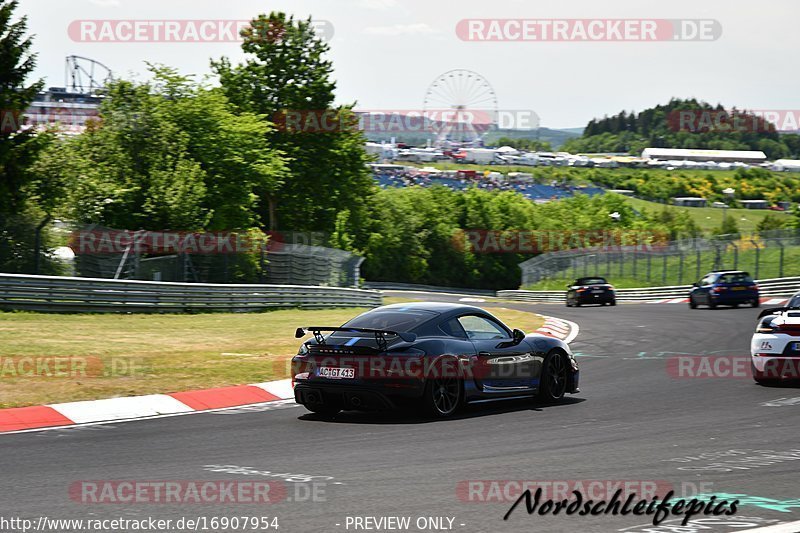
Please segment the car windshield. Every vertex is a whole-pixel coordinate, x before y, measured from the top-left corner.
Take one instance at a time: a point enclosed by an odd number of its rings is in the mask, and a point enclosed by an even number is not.
[[[586,285],[601,284],[605,284],[608,282],[604,278],[598,277],[589,277],[585,278],[580,278],[576,281],[575,285]]]
[[[717,281],[719,283],[753,283],[753,280],[748,273],[742,272],[736,273],[729,273],[721,275]]]
[[[343,325],[343,327],[350,327],[388,330],[400,332],[407,332],[426,321],[438,315],[438,313],[431,311],[415,309],[401,310],[396,309],[392,310],[374,311],[365,313],[351,320]]]

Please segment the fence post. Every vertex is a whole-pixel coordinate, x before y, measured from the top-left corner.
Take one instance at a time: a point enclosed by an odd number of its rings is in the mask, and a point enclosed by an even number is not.
[[[51,220],[51,215],[48,213],[42,221],[37,226],[35,231],[34,252],[34,274],[38,275],[40,272],[40,265],[41,239],[42,233],[45,227]]]
[[[652,255],[649,253],[647,253],[647,266],[646,279],[649,283],[651,280],[651,263]]]
[[[637,273],[637,262],[638,254],[635,250],[632,252],[633,258],[633,262],[632,275],[633,279],[636,279]]]
[[[776,243],[780,246],[779,259],[779,273],[778,277],[783,277],[784,275],[784,251],[785,251],[783,243],[779,240],[776,239]]]
[[[599,264],[600,259],[599,257],[599,253],[597,253],[594,255],[595,259],[595,275],[598,276],[600,275]]]
[[[666,253],[661,257],[663,257],[662,278],[662,284],[666,286],[667,270],[667,257]]]
[[[700,279],[701,265],[701,251],[698,247],[696,250],[696,275],[695,279],[698,280]]]
[[[684,256],[682,252],[683,251],[679,251],[679,266],[678,281],[678,285],[682,284],[683,273],[684,263]]]
[[[259,271],[259,283],[265,283],[265,267],[266,243],[262,242],[260,244]]]
[[[755,240],[751,239],[750,242],[754,245],[756,250],[755,261],[755,266],[754,279],[757,280],[759,279],[759,274],[760,252],[760,248],[758,244]]]
[[[734,270],[738,270],[738,247],[734,242],[730,242],[730,245],[732,245],[734,249],[734,263],[733,268]]]

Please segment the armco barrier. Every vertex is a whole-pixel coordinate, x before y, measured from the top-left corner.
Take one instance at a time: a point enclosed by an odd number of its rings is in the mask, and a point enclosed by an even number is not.
[[[0,274],[0,309],[52,312],[102,312],[169,313],[217,311],[240,312],[285,308],[374,307],[381,305],[382,297],[377,291],[350,288],[286,285],[212,284],[179,283],[7,274]]]
[[[640,301],[687,297],[692,285],[681,285],[679,286],[649,287],[642,288],[616,289],[616,299],[623,301]],[[789,278],[778,278],[758,280],[760,296],[791,296],[800,290],[800,277],[793,277]],[[553,301],[564,302],[566,294],[566,290],[554,291],[503,290],[497,292],[497,297],[522,301]]]
[[[367,281],[362,285],[366,288],[384,291],[427,292],[458,294],[482,296],[495,296],[495,291],[491,290],[462,288],[425,285],[388,282],[377,282]]]

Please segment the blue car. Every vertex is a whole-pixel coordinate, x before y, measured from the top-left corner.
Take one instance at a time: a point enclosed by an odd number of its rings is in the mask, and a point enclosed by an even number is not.
[[[314,334],[302,344],[292,363],[295,400],[309,410],[324,416],[333,416],[343,410],[366,411],[392,409],[405,403],[420,406],[435,418],[444,418],[452,415],[465,403],[534,396],[546,402],[560,401],[565,393],[579,393],[579,372],[577,363],[568,345],[559,339],[539,334],[527,335],[519,329],[512,329],[484,309],[460,304],[416,302],[390,305],[367,311],[339,327],[304,327],[295,331],[298,338]]]
[[[689,295],[689,305],[690,309],[696,309],[698,305],[706,305],[712,309],[720,305],[736,307],[740,305],[749,305],[753,307],[759,307],[759,292],[757,284],[747,272],[736,270],[725,270],[710,272],[698,282],[694,283]]]

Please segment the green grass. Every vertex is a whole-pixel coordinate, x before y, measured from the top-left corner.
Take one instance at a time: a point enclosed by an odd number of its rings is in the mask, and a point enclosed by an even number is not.
[[[625,197],[626,201],[639,211],[645,209],[650,212],[659,211],[665,208],[687,212],[702,231],[707,232],[717,230],[720,226],[727,210],[727,216],[735,218],[739,229],[741,233],[750,233],[755,232],[757,224],[769,214],[790,217],[790,214],[768,210],[726,209],[707,207],[702,208],[666,206],[662,204],[629,197]]]
[[[283,310],[264,313],[241,314],[155,315],[67,315],[24,313],[0,313],[0,358],[45,357],[64,357],[87,358],[89,365],[103,365],[101,375],[66,377],[15,376],[6,366],[0,376],[0,407],[7,407],[175,391],[260,382],[288,377],[288,362],[299,346],[293,332],[299,326],[315,324],[340,324],[365,309],[336,309],[332,310]],[[104,375],[115,366],[128,368],[117,375]]]
[[[340,325],[366,309],[352,308],[324,310],[283,310],[259,313],[177,315],[68,315],[29,313],[0,313],[0,408],[189,390],[254,383],[289,377],[289,362],[301,342],[293,337],[296,327],[312,325]],[[29,358],[71,358],[70,363],[86,364],[87,369],[62,376],[18,375],[20,359]],[[516,327],[533,331],[544,322],[539,315],[508,309],[493,309],[498,317]]]

